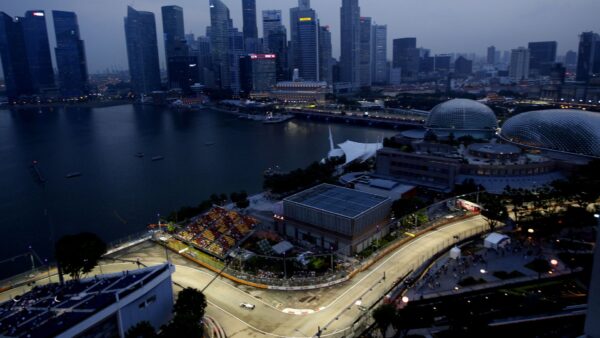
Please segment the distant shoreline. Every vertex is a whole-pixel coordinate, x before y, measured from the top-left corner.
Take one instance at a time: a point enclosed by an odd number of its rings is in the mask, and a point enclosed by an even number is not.
[[[13,110],[25,109],[58,108],[76,107],[79,108],[96,108],[109,107],[123,105],[134,104],[134,101],[126,100],[118,100],[116,101],[94,101],[74,103],[57,102],[55,103],[28,104],[20,105],[9,105],[0,107],[0,109]]]

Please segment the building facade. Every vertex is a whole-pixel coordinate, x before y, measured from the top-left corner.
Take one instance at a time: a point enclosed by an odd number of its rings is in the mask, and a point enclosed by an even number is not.
[[[528,48],[530,51],[530,62],[529,71],[531,76],[536,77],[545,76],[549,76],[553,66],[556,61],[557,45],[557,41],[545,41],[543,42],[531,42],[528,44]]]
[[[231,63],[232,57],[231,37],[232,23],[228,7],[220,0],[210,0],[210,13],[211,23],[209,36],[211,43],[212,62],[215,79],[215,87],[225,90],[231,89],[232,85]]]
[[[308,1],[300,1],[299,6],[290,10],[290,14],[292,37],[291,43],[292,69],[298,69],[300,78],[306,81],[317,81],[320,79],[319,52],[319,24],[316,13],[313,9],[305,6],[310,4]]]
[[[360,72],[359,81],[360,87],[370,87],[372,83],[372,19],[369,17],[360,17]]]
[[[320,81],[326,82],[329,84],[333,84],[332,55],[332,40],[331,33],[328,26],[320,26],[319,31],[319,51]]]
[[[583,32],[580,36],[579,48],[577,54],[578,56],[576,72],[576,81],[588,82],[594,74],[600,73],[600,69],[595,69],[595,65],[600,59],[600,52],[597,47],[600,45],[600,35],[593,32]],[[600,68],[600,63],[597,67]],[[596,53],[597,50],[599,53]]]
[[[154,14],[150,12],[138,11],[128,5],[127,17],[124,19],[125,27],[125,34],[127,46],[128,61],[132,88],[133,92],[137,94],[148,94],[154,91],[161,89],[161,85],[159,61],[156,27]]]
[[[6,95],[10,101],[15,101],[21,96],[32,95],[34,92],[33,82],[31,80],[30,70],[27,60],[27,52],[24,39],[22,23],[18,20],[13,20],[13,18],[4,12],[0,12],[0,53],[5,81],[6,89]]]
[[[277,56],[274,54],[250,54],[241,57],[240,61],[241,91],[245,96],[249,97],[254,93],[265,93],[270,91],[276,84],[276,60]]]
[[[528,79],[529,77],[529,72],[530,52],[528,48],[520,47],[511,51],[511,55],[509,72],[509,76],[511,80],[516,82]]]
[[[371,43],[372,51],[371,58],[372,72],[371,70],[372,78],[372,82],[378,84],[387,84],[389,77],[387,69],[387,25],[373,25],[372,30],[372,45]]]
[[[33,86],[35,93],[40,93],[55,87],[55,82],[48,37],[45,12],[40,10],[35,10],[26,12],[24,17],[17,19],[22,22],[23,32],[27,56],[27,60],[29,67]]]
[[[190,87],[195,83],[199,82],[200,75],[198,65],[198,59],[190,53],[190,48],[185,37],[183,10],[180,6],[162,6],[163,31],[165,48],[165,55],[167,63],[168,85],[170,89],[180,89],[186,93],[190,93]]]
[[[53,11],[53,16],[57,46],[55,50],[59,76],[60,93],[64,96],[79,96],[89,93],[88,71],[84,42],[80,37],[77,15],[73,12],[57,11]]]
[[[381,238],[387,234],[389,217],[392,202],[389,198],[359,191],[328,184],[322,184],[284,199],[283,206],[285,221],[277,228],[281,233],[296,240],[306,242],[326,249],[330,249],[346,255],[352,255],[361,251],[369,246],[373,240]]]
[[[361,83],[360,77],[361,71],[361,34],[360,9],[358,0],[342,0],[342,6],[340,10],[341,18],[341,32],[340,77],[342,82],[352,83],[354,87],[359,87]]]
[[[412,81],[416,79],[419,71],[420,51],[416,46],[416,38],[409,38],[393,39],[393,53],[392,68],[401,68],[401,73],[402,81]]]

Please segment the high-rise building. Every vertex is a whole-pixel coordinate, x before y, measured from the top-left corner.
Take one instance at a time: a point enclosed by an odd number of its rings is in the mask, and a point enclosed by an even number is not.
[[[535,77],[540,76],[549,76],[552,68],[556,60],[557,45],[557,41],[545,41],[543,42],[531,42],[528,44],[528,48],[530,51],[530,75]]]
[[[520,47],[511,51],[511,57],[509,69],[509,77],[514,81],[519,81],[523,80],[528,79],[529,75],[530,52],[528,48]]]
[[[360,76],[361,72],[361,37],[360,14],[360,9],[358,0],[342,0],[342,5],[340,10],[341,16],[341,53],[340,57],[341,77],[341,81],[351,83],[355,87],[359,87],[361,84]]]
[[[371,45],[372,49],[371,58],[372,72],[372,83],[383,84],[388,82],[389,75],[387,68],[387,25],[373,25],[372,30],[372,41]]]
[[[565,65],[568,67],[573,67],[577,65],[577,52],[573,51],[574,50],[570,50],[566,52],[565,57]]]
[[[234,94],[238,94],[241,90],[240,65],[240,58],[246,54],[245,49],[245,40],[242,32],[241,32],[236,28],[232,27],[230,31],[230,42],[231,50],[230,63],[229,67],[231,74],[231,84],[230,88]]]
[[[131,77],[132,89],[137,94],[147,94],[152,92],[161,88],[160,72],[155,17],[152,12],[138,11],[128,5],[127,17],[124,19],[129,69]]]
[[[493,65],[498,61],[496,57],[496,50],[495,46],[489,46],[487,49],[487,64],[492,65]]]
[[[464,76],[471,75],[472,73],[472,68],[473,62],[462,56],[461,56],[456,59],[454,66],[455,74]]]
[[[372,19],[369,17],[361,17],[360,20],[360,68],[359,81],[360,87],[370,87],[372,83],[372,58],[372,46],[371,48],[372,40],[371,42],[372,34]]]
[[[251,93],[262,93],[270,91],[277,81],[276,78],[276,54],[249,54],[241,57],[240,60],[241,94],[246,97],[250,96]]]
[[[167,63],[168,86],[172,89],[178,88],[186,92],[190,92],[190,86],[199,81],[198,64],[196,58],[190,55],[190,49],[187,42],[185,34],[183,10],[180,6],[163,6],[161,9],[163,21],[163,31],[165,47],[165,55]]]
[[[271,53],[276,55],[276,73],[277,81],[285,81],[289,79],[288,51],[287,32],[285,26],[281,25],[278,28],[270,30],[268,36],[265,41],[266,43],[266,49]]]
[[[215,83],[218,88],[225,89],[231,89],[231,72],[230,67],[232,55],[231,48],[231,39],[230,39],[232,24],[228,7],[220,0],[210,0],[210,11],[211,23],[210,34],[212,59],[215,77]]]
[[[22,23],[18,20],[13,20],[13,18],[4,12],[0,12],[0,57],[2,62],[3,72],[5,80],[6,94],[9,100],[14,100],[23,95],[30,95],[34,93],[34,90],[27,60],[27,53],[24,40]]]
[[[290,10],[290,19],[291,35],[292,39],[291,44],[291,60],[292,68],[297,68],[299,71],[299,75],[303,80],[310,81],[316,81],[320,78],[319,73],[319,62],[318,47],[319,23],[315,11],[309,7],[311,1],[305,0],[299,0],[299,6]]]
[[[29,67],[32,81],[35,92],[39,93],[47,89],[55,87],[55,82],[48,37],[45,12],[40,10],[26,11],[24,18],[17,19],[22,22],[24,40],[27,53],[27,60]]]
[[[244,39],[258,39],[258,33],[256,13],[256,0],[242,0],[243,20],[243,33]]]
[[[73,12],[63,11],[52,11],[56,40],[56,46],[55,51],[59,77],[59,83],[61,95],[66,96],[80,96],[89,92],[88,71],[84,42],[80,37],[77,15]]]
[[[320,62],[319,60],[320,70],[320,81],[326,82],[329,84],[333,83],[332,56],[332,40],[331,33],[328,26],[321,26],[319,30],[319,54]]]
[[[282,26],[282,10],[265,10],[262,12],[263,32],[263,38],[266,44],[269,36],[272,31],[278,31]],[[286,40],[287,42],[287,37]]]
[[[203,36],[201,36],[196,39],[191,41],[189,44],[190,48],[190,56],[193,57],[197,64],[198,78],[198,82],[204,85],[210,87],[214,87],[214,78],[212,72],[212,64],[210,42],[210,38]]]
[[[577,81],[587,82],[594,73],[594,66],[596,59],[600,59],[600,55],[596,55],[596,51],[600,42],[600,37],[597,33],[591,32],[583,32],[580,36],[577,65],[576,78]],[[596,71],[600,72],[600,68]]]
[[[393,63],[392,68],[400,68],[402,73],[402,81],[412,81],[416,79],[419,71],[420,51],[416,46],[416,38],[412,37],[407,38],[393,39]]]
[[[258,37],[257,17],[256,8],[256,0],[242,0],[243,33],[245,49],[248,53],[259,53],[263,51],[262,41]]]
[[[451,59],[452,59],[451,55],[445,54],[439,54],[434,56],[434,65],[435,71],[441,73],[446,74],[450,72],[451,63]]]

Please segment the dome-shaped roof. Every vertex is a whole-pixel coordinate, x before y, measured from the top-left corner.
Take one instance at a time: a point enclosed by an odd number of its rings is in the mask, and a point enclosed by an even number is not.
[[[507,120],[502,127],[501,136],[509,141],[526,146],[594,157],[600,157],[600,113],[578,110],[566,110],[557,109],[553,110],[544,110],[528,112],[517,115]]]
[[[453,99],[439,104],[432,109],[425,127],[432,129],[478,130],[495,130],[498,126],[497,120],[495,115],[491,108],[479,102],[467,99]]]

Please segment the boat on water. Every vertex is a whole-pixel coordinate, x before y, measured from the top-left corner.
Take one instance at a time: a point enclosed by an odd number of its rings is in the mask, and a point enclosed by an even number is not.
[[[271,113],[269,113],[262,123],[267,124],[273,124],[282,123],[290,120],[294,118],[294,116],[292,115],[274,115]]]
[[[152,161],[156,161],[163,160],[164,158],[164,156],[154,156],[153,158],[152,156]]]
[[[139,158],[142,158],[146,155],[142,152],[139,152],[134,155]]]
[[[80,172],[72,172],[65,175],[65,178],[73,178],[81,176],[83,174]]]

